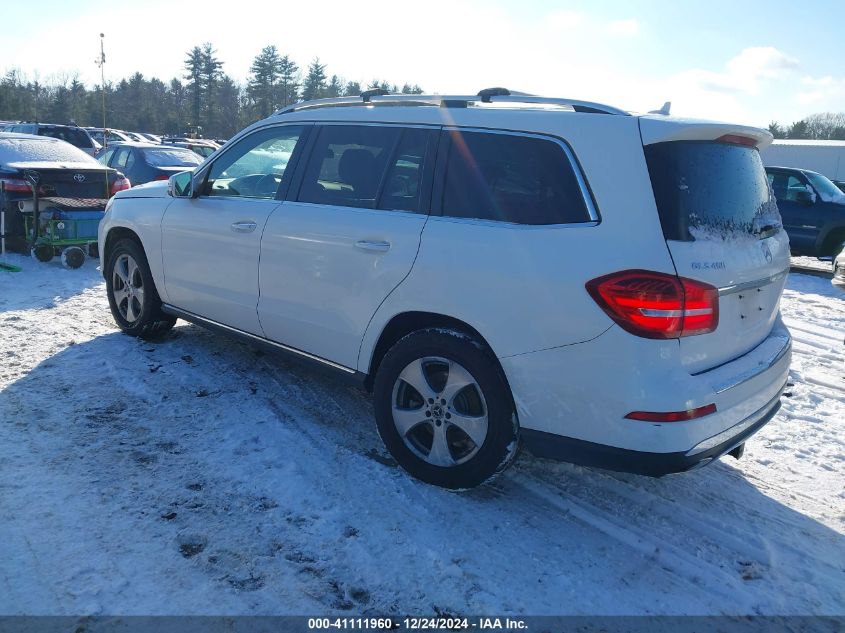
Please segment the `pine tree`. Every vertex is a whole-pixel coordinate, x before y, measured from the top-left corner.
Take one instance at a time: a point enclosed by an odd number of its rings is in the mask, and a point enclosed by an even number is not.
[[[344,85],[342,80],[336,75],[332,75],[326,90],[326,97],[338,97],[343,96]]]
[[[251,75],[248,82],[247,92],[254,105],[255,115],[259,118],[265,118],[278,108],[280,100],[280,90],[278,85],[282,72],[281,59],[275,46],[270,45],[263,48],[255,58],[250,68]]]
[[[789,128],[787,132],[787,138],[792,139],[808,139],[809,137],[807,120],[800,120],[800,121],[793,123]]]
[[[280,76],[279,81],[281,102],[277,105],[284,107],[297,101],[300,83],[299,82],[299,68],[297,64],[291,60],[287,54],[280,59]]]
[[[344,89],[344,95],[349,96],[356,96],[360,95],[362,91],[360,83],[356,81],[348,81]]]
[[[325,96],[326,88],[325,64],[319,63],[319,58],[315,58],[309,66],[307,74],[303,85],[302,96],[303,100],[319,99]]]
[[[218,83],[223,75],[222,70],[223,62],[216,57],[216,52],[211,43],[205,42],[202,49],[202,74],[204,93],[204,99],[201,126],[209,131],[217,125],[219,116],[217,98]]]
[[[185,63],[185,68],[187,73],[184,77],[186,80],[186,90],[190,104],[190,118],[189,125],[199,125],[202,111],[203,99],[203,73],[204,67],[203,50],[198,46],[195,47],[189,51]]]

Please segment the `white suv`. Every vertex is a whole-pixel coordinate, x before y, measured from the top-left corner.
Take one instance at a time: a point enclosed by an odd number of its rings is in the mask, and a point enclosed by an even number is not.
[[[791,340],[779,317],[779,302],[789,266],[789,248],[758,152],[772,140],[767,131],[737,125],[677,119],[660,114],[638,116],[601,104],[512,94],[493,88],[476,96],[366,95],[297,104],[247,128],[193,172],[119,193],[100,224],[99,244],[110,305],[117,324],[128,334],[149,337],[165,334],[178,317],[329,368],[373,390],[377,427],[389,451],[408,472],[425,481],[454,489],[477,485],[510,464],[520,441],[535,454],[605,468],[656,475],[688,470],[729,453],[739,458],[746,439],[774,416],[789,372]]]

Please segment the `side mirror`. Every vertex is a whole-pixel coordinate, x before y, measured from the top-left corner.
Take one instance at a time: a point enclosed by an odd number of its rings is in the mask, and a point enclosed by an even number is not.
[[[809,206],[816,203],[816,194],[808,188],[796,191],[795,198],[796,202]]]
[[[168,195],[175,197],[179,197],[188,198],[193,197],[193,172],[189,171],[177,173],[168,179]]]

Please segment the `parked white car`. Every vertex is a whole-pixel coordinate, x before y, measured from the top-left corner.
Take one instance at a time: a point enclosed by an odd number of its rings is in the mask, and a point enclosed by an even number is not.
[[[391,454],[408,472],[427,482],[452,488],[475,486],[507,467],[520,441],[536,454],[594,466],[657,476],[692,469],[728,453],[740,457],[745,440],[774,416],[787,379],[792,341],[779,316],[779,302],[789,267],[789,248],[758,152],[772,140],[765,130],[737,125],[678,119],[660,114],[637,116],[602,104],[516,95],[495,88],[475,96],[366,95],[297,104],[245,129],[195,171],[117,194],[100,226],[99,244],[111,308],[118,326],[128,334],[151,338],[166,333],[178,317],[326,367],[371,389],[379,432]]]

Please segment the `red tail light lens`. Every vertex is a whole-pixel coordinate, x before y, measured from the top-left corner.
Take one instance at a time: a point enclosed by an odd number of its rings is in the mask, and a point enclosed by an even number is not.
[[[653,412],[635,411],[626,415],[625,418],[639,421],[660,422],[674,422],[691,420],[715,413],[717,409],[715,404],[709,404],[704,406],[689,410],[673,412]]]
[[[663,273],[640,270],[629,270],[604,276],[587,282],[586,287],[591,296],[606,313],[625,330],[638,336],[657,339],[666,339],[707,333],[715,330],[718,324],[718,290],[714,287],[704,283]]]
[[[169,180],[170,175],[165,174],[161,174],[152,179],[155,181],[164,181]]]
[[[6,192],[27,193],[32,193],[32,187],[27,181],[20,179],[9,178],[7,179],[0,179],[0,182],[4,183]]]
[[[128,178],[122,176],[118,176],[112,185],[110,192],[110,195],[114,196],[117,192],[131,188],[131,184]]]

